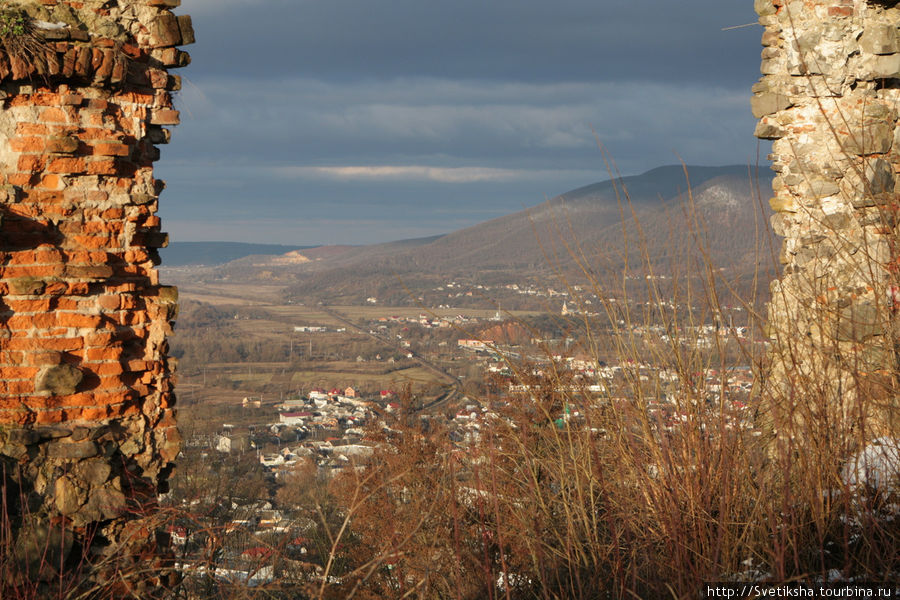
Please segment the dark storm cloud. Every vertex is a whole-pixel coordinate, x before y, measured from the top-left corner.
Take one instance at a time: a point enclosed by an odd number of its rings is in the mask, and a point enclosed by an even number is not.
[[[159,165],[159,175],[170,182],[161,213],[174,239],[226,239],[296,243],[362,243],[442,233],[540,203],[545,198],[607,177],[598,139],[626,175],[682,160],[695,164],[745,163],[754,160],[753,120],[749,111],[749,88],[758,76],[759,27],[721,30],[755,20],[749,0],[622,1],[446,0],[194,0],[184,5],[193,18],[198,39],[178,102],[183,121]],[[350,213],[354,219],[335,227]]]
[[[298,75],[326,79],[372,77],[427,76],[537,81],[654,80],[676,82],[714,82],[719,85],[745,83],[746,71],[757,68],[760,31],[759,27],[722,31],[726,27],[756,21],[749,0],[562,0],[551,2],[544,0],[393,0],[387,3],[364,0],[195,0],[190,9],[196,16],[199,43],[194,52],[208,74],[262,77]]]
[[[548,85],[495,82],[428,80],[399,80],[329,83],[312,80],[277,80],[260,87],[244,85],[239,79],[211,80],[186,89],[180,100],[184,123],[177,131],[171,155],[189,160],[239,159],[271,166],[318,166],[423,163],[439,166],[493,166],[505,168],[583,168],[597,159],[595,134],[621,161],[642,157],[647,165],[674,160],[671,150],[702,144],[691,160],[741,160],[739,137],[751,143],[753,120],[747,108],[747,94],[742,90],[703,88],[656,83],[573,83]],[[215,149],[213,156],[203,150]]]

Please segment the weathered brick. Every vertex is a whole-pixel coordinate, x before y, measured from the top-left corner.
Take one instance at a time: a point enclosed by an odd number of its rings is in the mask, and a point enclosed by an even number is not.
[[[105,362],[103,363],[85,365],[89,367],[92,372],[99,376],[104,377],[115,375],[119,375],[125,372],[122,364],[117,362]]]
[[[118,171],[117,165],[115,160],[94,160],[89,163],[87,170],[90,175],[115,175]]]
[[[31,184],[32,180],[36,179],[38,177],[32,173],[28,172],[29,173],[15,173],[7,175],[7,182],[13,185],[20,186],[26,186]]]
[[[105,295],[97,297],[97,303],[99,307],[108,310],[118,310],[120,306],[121,302],[120,303],[121,296],[117,295]]]
[[[89,315],[65,312],[56,313],[55,323],[62,327],[83,328],[90,328],[97,329],[104,325],[105,319],[98,315]]]
[[[20,171],[39,171],[43,170],[46,159],[42,154],[24,154],[19,156],[17,163],[17,169]]]
[[[88,334],[84,337],[84,344],[89,347],[95,347],[105,349],[116,339],[116,334],[111,332],[99,332],[95,331]],[[91,358],[91,360],[106,360],[106,358]],[[116,352],[116,356],[118,356],[118,352]]]
[[[176,125],[180,123],[179,111],[172,109],[161,109],[153,112],[150,121],[151,124],[156,125]]]
[[[51,159],[47,167],[47,171],[51,173],[64,174],[77,174],[85,172],[86,167],[84,158],[76,157],[60,157]]]
[[[173,365],[162,354],[166,346],[157,336],[170,330],[174,303],[147,302],[147,296],[156,297],[159,275],[153,267],[159,255],[146,247],[166,243],[155,213],[163,183],[153,179],[152,164],[160,154],[154,144],[169,141],[163,126],[179,123],[169,90],[178,88],[180,79],[169,74],[165,67],[187,65],[190,57],[173,46],[194,40],[191,20],[166,11],[179,3],[175,0],[119,0],[119,9],[138,2],[147,29],[138,34],[130,22],[118,28],[106,27],[119,14],[101,3],[65,1],[77,14],[98,10],[104,31],[70,28],[45,41],[48,53],[44,71],[36,73],[31,62],[0,56],[0,80],[5,84],[4,111],[7,127],[8,168],[0,172],[0,186],[16,186],[13,195],[0,188],[0,201],[4,201],[3,234],[0,238],[0,306],[4,312],[0,330],[0,426],[44,427],[72,420],[120,420],[146,427],[162,422],[156,417],[174,402],[168,369]],[[22,451],[22,460],[69,461],[91,459],[98,461],[95,476],[77,468],[66,478],[83,477],[102,485],[118,467],[139,479],[144,471],[150,489],[163,466],[177,455],[178,435],[170,412],[160,432],[142,430],[139,437],[158,440],[156,450],[136,442],[143,463],[113,466],[88,435],[36,438],[34,443],[46,445],[38,454]],[[93,502],[64,482],[42,510],[77,518],[79,506]],[[50,8],[62,4],[61,0],[37,0]],[[124,453],[128,461],[138,456],[137,449]],[[104,519],[120,518],[118,512],[103,515]],[[13,79],[30,78],[19,87]],[[146,12],[149,5],[163,10]]]
[[[131,153],[129,147],[123,143],[116,143],[100,142],[92,145],[92,154],[96,155],[111,156],[127,156]]]
[[[12,253],[6,261],[6,265],[29,265],[37,263],[34,251],[24,250],[26,251],[19,251]]]
[[[9,143],[10,149],[15,152],[42,152],[45,147],[45,138],[34,136],[22,136],[13,138]]]
[[[24,379],[20,380],[8,379],[0,380],[0,393],[6,394],[17,395],[31,394],[35,391],[33,381]],[[6,405],[9,407],[22,406],[21,401],[14,401]]]
[[[63,109],[56,107],[49,107],[44,109],[40,112],[39,121],[46,123],[67,123],[69,120],[68,116]]]
[[[86,361],[114,361],[119,359],[122,351],[121,348],[113,347],[100,346],[98,347],[90,347],[85,350],[84,357]]]
[[[8,310],[16,312],[29,312],[48,311],[52,310],[51,301],[49,298],[32,299],[8,298],[3,300]]]
[[[853,7],[843,6],[833,6],[828,8],[828,16],[848,17],[853,15],[854,11]]]
[[[42,136],[48,134],[48,129],[47,125],[27,122],[21,122],[16,125],[15,134],[18,136]]]

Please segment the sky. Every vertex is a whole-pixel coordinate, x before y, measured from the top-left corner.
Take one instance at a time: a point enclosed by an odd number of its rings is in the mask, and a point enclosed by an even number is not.
[[[759,78],[760,28],[750,0],[286,0],[186,0],[177,12],[191,14],[198,43],[187,47],[193,64],[179,71],[184,86],[175,99],[182,119],[155,170],[169,185],[160,200],[160,215],[172,241],[239,241],[302,245],[375,243],[445,233],[536,205],[567,190],[610,178],[605,156],[622,175],[638,174],[658,166],[682,162],[700,165],[754,164],[767,153],[752,136],[755,122],[749,110],[750,88]]]

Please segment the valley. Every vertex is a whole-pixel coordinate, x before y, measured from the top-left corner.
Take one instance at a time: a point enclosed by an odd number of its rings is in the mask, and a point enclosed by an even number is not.
[[[585,237],[601,247],[592,255],[572,237],[557,237],[554,249],[514,227],[535,223],[534,212],[435,238],[371,246],[292,249],[283,254],[245,256],[220,264],[185,264],[161,268],[161,279],[179,288],[179,312],[169,354],[177,360],[179,417],[184,446],[168,503],[205,515],[179,525],[186,558],[201,557],[199,532],[224,527],[222,562],[237,578],[276,577],[281,581],[320,572],[333,522],[311,512],[309,493],[331,498],[334,486],[392,450],[401,431],[431,432],[453,452],[469,453],[494,431],[520,419],[548,419],[558,427],[584,428],[616,406],[640,407],[639,415],[664,435],[673,435],[692,411],[682,403],[685,396],[698,398],[738,432],[748,428],[754,373],[766,346],[756,315],[764,295],[746,295],[755,280],[747,267],[759,254],[747,236],[730,237],[731,267],[711,267],[712,257],[725,257],[725,240],[714,230],[699,246],[681,245],[682,255],[666,254],[666,245],[691,233],[676,226],[687,221],[709,224],[753,200],[737,197],[719,176],[695,195],[695,211],[671,221],[671,203],[646,199],[653,185],[632,181],[644,193],[639,217],[626,227],[613,223],[617,209],[591,191],[567,194],[581,212],[577,198],[591,197],[605,220],[605,235]],[[559,198],[542,218],[543,228],[566,213]],[[578,226],[584,236],[591,219],[584,215]],[[631,249],[630,234],[642,241]],[[668,226],[668,239],[656,232]]]

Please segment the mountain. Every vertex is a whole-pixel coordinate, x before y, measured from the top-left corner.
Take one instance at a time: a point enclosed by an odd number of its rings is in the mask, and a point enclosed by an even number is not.
[[[293,251],[311,248],[310,246],[288,246],[284,245],[228,242],[172,242],[165,248],[159,250],[164,266],[206,265],[210,266],[221,265],[251,255],[280,255]]]
[[[703,253],[698,248],[698,239],[711,263],[749,277],[760,263],[770,262],[769,254],[756,252],[765,240],[768,207],[761,208],[771,189],[771,174],[767,168],[758,177],[745,166],[689,167],[664,166],[636,176],[606,181],[569,191],[534,207],[441,236],[366,246],[321,247],[294,253],[308,260],[287,264],[274,257],[247,257],[216,269],[215,277],[251,278],[264,267],[265,277],[288,283],[288,295],[333,299],[387,295],[389,289],[407,296],[418,289],[430,289],[439,281],[463,278],[491,284],[516,282],[559,274],[576,277],[581,265],[594,272],[607,269],[619,274],[627,261],[633,270],[647,264],[659,272],[699,268]]]

